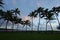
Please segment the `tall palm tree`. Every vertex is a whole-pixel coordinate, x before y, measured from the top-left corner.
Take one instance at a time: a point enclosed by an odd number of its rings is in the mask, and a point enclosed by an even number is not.
[[[15,15],[11,17],[13,17],[12,21],[13,25],[12,23],[12,30],[14,25],[15,20],[16,22],[18,17],[17,18],[17,14],[20,15],[20,12],[18,8],[14,9],[16,10],[11,10],[11,12]]]
[[[4,21],[0,24],[0,28],[5,21],[6,21],[5,18],[5,14],[6,12],[1,9],[0,12],[0,20],[3,19]]]
[[[42,14],[44,10],[43,9],[45,8],[39,7],[36,12],[37,12],[37,15],[39,15],[39,21],[37,30],[39,31],[40,23],[40,19],[42,18]]]
[[[52,16],[54,15],[49,9],[49,12],[47,8],[45,11],[45,15],[46,19],[45,17],[46,21],[46,32],[47,30],[47,23],[49,23],[51,27],[51,28],[53,32],[52,24],[51,26],[50,20],[54,20],[56,19]]]
[[[44,12],[44,14],[43,14],[45,18],[49,16],[47,16],[48,14],[48,9],[45,9]],[[46,19],[46,32],[47,30],[47,23],[48,23]]]
[[[11,11],[9,10],[8,9],[4,16],[6,17],[4,17],[7,22],[6,23],[6,28],[7,30],[7,26],[9,22],[12,18],[12,14],[13,15]]]
[[[35,13],[36,12],[32,12],[27,16],[30,16],[32,20],[32,32],[33,30],[33,18],[37,17]]]

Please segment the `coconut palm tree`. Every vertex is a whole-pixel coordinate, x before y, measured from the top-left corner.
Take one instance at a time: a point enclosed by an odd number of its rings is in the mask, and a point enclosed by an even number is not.
[[[44,12],[44,14],[43,14],[45,18],[49,16],[47,16],[48,14],[48,9],[45,9]],[[48,23],[46,19],[46,32],[47,30],[47,23]]]
[[[32,20],[32,32],[33,30],[33,18],[37,17],[38,16],[34,13],[36,12],[32,12],[27,16],[30,16]]]
[[[26,26],[26,32],[27,30],[27,26],[30,26],[30,21],[28,20],[24,21],[23,20],[23,25]]]
[[[57,7],[53,7],[52,10],[55,15],[59,25],[59,21],[58,16],[59,10],[58,12],[59,8]]]
[[[54,20],[56,19],[52,16],[54,15],[49,9],[49,12],[47,8],[45,11],[45,15],[46,19],[45,17],[46,21],[46,32],[47,30],[47,23],[49,23],[51,27],[51,28],[53,32],[52,24],[51,26],[50,20]]]
[[[17,20],[13,23],[16,24],[17,24],[17,30],[18,32],[19,24],[21,24],[22,18],[17,18]]]
[[[16,18],[18,13],[19,16],[20,14],[20,12],[18,8],[14,9],[16,10],[10,10],[14,13],[15,13]]]
[[[6,12],[2,10],[0,10],[0,20],[3,19],[3,21],[0,25],[0,28],[5,21],[6,21],[5,18],[5,14]]]
[[[20,12],[18,8],[14,9],[16,10],[11,10],[11,11],[13,14],[11,22],[12,20],[12,30],[14,27],[14,22],[16,22],[18,17],[17,18],[17,14],[20,15]]]
[[[37,30],[39,31],[40,23],[40,19],[41,19],[43,15],[42,14],[44,10],[43,9],[45,8],[39,7],[36,12],[37,12],[37,15],[39,15],[39,21]]]

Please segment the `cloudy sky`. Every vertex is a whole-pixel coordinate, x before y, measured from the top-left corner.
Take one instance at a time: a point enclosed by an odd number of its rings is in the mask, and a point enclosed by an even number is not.
[[[12,9],[19,8],[19,9],[21,12],[21,16],[19,17],[23,17],[23,18],[29,14],[31,12],[35,10],[39,7],[44,7],[45,9],[48,8],[50,9],[55,6],[60,6],[60,0],[3,0],[5,4],[4,7],[5,7],[4,10]],[[36,25],[38,23],[38,21],[39,20],[34,19],[34,21],[37,21],[37,22],[35,22]],[[58,23],[55,21],[54,22],[55,25],[52,26],[54,26]],[[56,27],[54,27],[52,28],[56,29]],[[42,25],[46,25],[44,24],[42,23]],[[37,19],[38,19],[38,18],[37,17]],[[53,23],[52,22],[52,24],[53,24]]]

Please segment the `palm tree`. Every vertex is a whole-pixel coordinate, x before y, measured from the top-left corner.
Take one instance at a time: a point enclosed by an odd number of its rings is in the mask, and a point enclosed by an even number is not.
[[[33,30],[33,18],[37,17],[38,16],[34,13],[36,12],[32,12],[27,16],[30,16],[32,20],[32,32]]]
[[[18,8],[14,9],[16,10],[10,10],[14,13],[15,13],[16,18],[18,13],[20,16],[20,12]]]
[[[0,25],[0,28],[5,21],[6,21],[5,18],[5,14],[6,12],[2,10],[0,10],[0,20],[3,19],[3,21]]]
[[[17,14],[21,15],[20,14],[20,10],[19,12],[18,8],[14,9],[16,10],[11,10],[11,12],[15,15],[13,16],[12,17],[12,30],[14,27],[14,22],[17,21],[17,17],[18,19]]]
[[[48,13],[48,9],[45,9],[44,12],[44,14],[43,14],[45,18],[47,17]],[[46,19],[46,32],[47,30],[47,23],[48,23]]]
[[[59,8],[57,7],[53,7],[52,10],[55,15],[59,25],[59,21],[58,16],[59,10],[58,12]]]
[[[13,23],[17,24],[17,30],[18,32],[19,24],[21,24],[22,19],[21,18],[17,18],[17,20]]]
[[[49,12],[47,8],[45,11],[45,15],[46,19],[45,17],[46,21],[46,32],[47,30],[47,23],[49,23],[51,27],[51,28],[53,32],[52,24],[51,26],[50,20],[54,20],[55,18],[52,16],[54,15],[49,9]]]
[[[5,20],[7,21],[6,24],[6,28],[7,30],[7,26],[9,22],[12,18],[12,14],[13,15],[11,11],[9,10],[8,9],[4,16]]]
[[[23,20],[23,25],[26,26],[26,32],[27,30],[27,26],[30,26],[30,21],[28,20],[24,21]]]
[[[37,15],[39,15],[39,21],[37,30],[39,31],[40,22],[40,18],[42,18],[42,14],[44,10],[43,9],[45,8],[39,7],[36,12],[37,12]]]

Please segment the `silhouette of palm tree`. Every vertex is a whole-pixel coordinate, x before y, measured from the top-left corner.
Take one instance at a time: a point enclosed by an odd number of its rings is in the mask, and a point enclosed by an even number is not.
[[[42,14],[44,10],[43,9],[45,8],[39,7],[36,12],[37,12],[37,15],[39,15],[39,21],[37,30],[39,31],[40,22],[40,18],[41,19],[43,15]]]
[[[25,20],[27,21],[23,21],[23,25],[26,26],[26,32],[27,30],[27,26],[30,26],[31,25],[29,20]]]
[[[0,28],[2,25],[5,21],[5,16],[4,17],[5,13],[3,10],[0,10],[0,20],[3,19],[4,19],[4,21],[0,24]]]
[[[36,16],[35,12],[36,11],[32,12],[27,16],[30,16],[32,20],[32,32],[33,30],[33,18],[37,17],[37,14]]]
[[[18,8],[14,9],[16,10],[10,10],[14,13],[15,13],[16,18],[18,13],[20,16],[20,12]]]
[[[21,24],[22,19],[20,18],[16,18],[16,21],[14,22],[15,24]],[[17,25],[17,32],[19,27],[18,25]]]
[[[54,20],[56,19],[52,16],[54,15],[49,9],[49,12],[47,8],[45,11],[45,15],[46,19],[45,17],[46,21],[46,32],[47,30],[47,23],[49,23],[51,27],[51,28],[53,32],[52,24],[51,26],[50,20]]]
[[[20,12],[17,7],[15,10],[11,10],[11,11],[14,15],[12,17],[12,21],[11,19],[12,23],[12,30],[14,27],[15,22],[16,23],[18,16],[17,18],[17,14],[20,15]]]
[[[58,22],[59,25],[58,13],[59,13],[59,8],[57,7],[53,7],[52,10],[55,15]]]
[[[8,9],[4,16],[6,17],[4,17],[7,22],[6,23],[6,28],[7,30],[7,26],[9,22],[10,21],[11,21],[13,13],[12,15],[12,12],[9,10]]]

